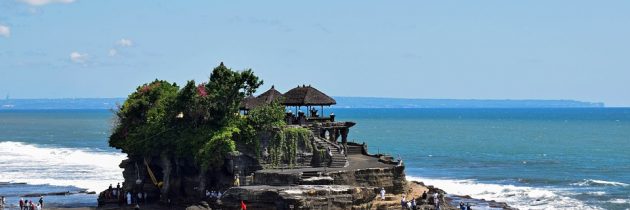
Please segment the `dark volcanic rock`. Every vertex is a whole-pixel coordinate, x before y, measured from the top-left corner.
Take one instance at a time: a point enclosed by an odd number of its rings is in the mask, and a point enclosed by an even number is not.
[[[335,184],[359,186],[373,188],[385,188],[387,192],[398,194],[402,193],[405,190],[406,182],[403,165],[398,167],[386,168],[370,168],[345,171],[331,172],[327,174],[334,179]]]
[[[297,186],[251,186],[230,188],[222,198],[222,207],[229,209],[235,209],[240,207],[241,200],[248,205],[248,208],[257,209],[296,209],[347,209],[370,202],[374,199],[376,195],[372,189],[363,187],[358,187],[343,185],[301,185]]]

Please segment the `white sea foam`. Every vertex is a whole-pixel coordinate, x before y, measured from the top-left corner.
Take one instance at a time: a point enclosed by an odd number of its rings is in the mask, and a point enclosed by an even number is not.
[[[600,180],[591,179],[587,179],[580,182],[574,183],[570,185],[579,186],[618,186],[625,187],[630,186],[630,185],[625,183],[619,182],[610,181]]]
[[[630,204],[630,199],[613,199],[609,201],[610,203],[619,204]]]
[[[506,203],[511,206],[521,209],[600,209],[600,208],[588,205],[583,202],[566,196],[559,190],[510,185],[502,185],[498,184],[482,183],[472,180],[460,180],[438,179],[425,178],[408,176],[409,180],[424,182],[427,185],[432,185],[446,191],[447,193],[455,195],[469,195],[474,198],[478,199],[493,200]]]
[[[18,142],[6,141],[8,142],[0,142],[0,182],[7,182],[35,184],[46,184],[60,186],[74,186],[92,191],[100,191],[108,187],[111,183],[115,184],[122,181],[122,169],[117,165],[125,158],[125,154],[117,153],[100,152],[71,148],[50,148]]]
[[[595,191],[593,192],[588,192],[585,194],[600,196],[606,195],[606,192],[602,191]]]

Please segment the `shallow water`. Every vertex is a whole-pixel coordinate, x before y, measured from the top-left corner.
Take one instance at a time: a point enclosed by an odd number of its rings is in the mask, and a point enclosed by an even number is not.
[[[630,109],[332,109],[339,120],[351,120],[358,123],[350,132],[350,139],[368,144],[371,152],[386,152],[396,155],[400,154],[405,161],[409,178],[423,181],[427,184],[434,184],[450,193],[506,202],[511,205],[525,209],[564,209],[568,208],[587,209],[630,209],[630,129]],[[29,185],[0,184],[0,195],[8,195],[10,203],[16,203],[17,195],[36,192],[79,191],[83,189],[98,191],[113,183],[119,182],[122,176],[117,164],[126,156],[107,146],[112,112],[104,110],[25,111],[0,111],[0,182],[25,182]],[[77,206],[96,205],[96,195],[47,196],[46,201],[63,206]]]

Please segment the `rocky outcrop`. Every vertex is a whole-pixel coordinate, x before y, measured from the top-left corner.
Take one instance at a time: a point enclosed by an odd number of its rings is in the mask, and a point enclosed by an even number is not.
[[[247,208],[258,209],[351,209],[355,207],[363,205],[372,201],[376,195],[374,191],[368,188],[344,185],[309,185],[287,186],[266,186],[250,186],[230,188],[222,198],[222,206],[226,209],[236,209],[240,208],[241,201],[247,204]]]
[[[202,201],[194,205],[192,205],[186,208],[185,210],[212,210],[212,209],[208,203],[204,201]]]
[[[296,185],[300,182],[300,178],[301,178],[299,174],[289,174],[273,172],[257,172],[254,176],[254,185],[262,185],[281,186],[285,186]]]
[[[145,158],[133,156],[121,162],[120,167],[124,169],[123,172],[124,181],[121,188],[126,192],[131,192],[134,196],[139,192],[147,193],[147,200],[154,201],[158,201],[162,203],[180,203],[195,203],[203,199],[205,189],[227,189],[233,180],[232,176],[224,167],[213,171],[202,172],[198,166],[192,160],[173,158],[166,155],[159,156],[161,157],[146,158],[146,162],[156,178],[157,183],[154,183],[148,174],[148,169],[145,164]]]
[[[333,178],[335,184],[348,185],[375,188],[385,188],[387,192],[392,192],[398,194],[402,193],[406,187],[406,182],[404,170],[404,166],[395,166],[397,167],[385,168],[371,168],[351,170],[346,171],[330,172],[326,174]]]
[[[297,142],[296,152],[295,161],[281,162],[276,165],[269,162],[269,154],[265,152],[271,136],[267,134],[261,141],[262,153],[260,157],[242,145],[237,147],[238,151],[230,152],[225,159],[222,167],[203,171],[194,160],[176,157],[166,154],[150,157],[135,156],[131,155],[120,164],[125,181],[122,185],[123,189],[130,192],[134,195],[138,192],[146,192],[148,201],[158,201],[163,204],[184,206],[190,206],[189,209],[205,209],[218,206],[222,209],[239,209],[242,200],[252,209],[296,209],[369,209],[378,191],[382,186],[389,193],[400,194],[406,190],[404,166],[397,166],[392,157],[380,155],[369,155],[365,144],[361,145],[350,143],[349,156],[341,152],[342,147],[334,142],[319,138],[311,134],[308,141],[293,139],[287,142]],[[204,190],[213,190],[225,192],[219,201],[206,199]],[[235,174],[239,174],[240,187],[233,187]],[[156,180],[150,179],[149,170],[153,173]],[[327,148],[334,153],[332,157],[326,152]],[[356,161],[354,165],[348,162],[352,157]],[[209,205],[199,202],[203,200],[209,201]]]

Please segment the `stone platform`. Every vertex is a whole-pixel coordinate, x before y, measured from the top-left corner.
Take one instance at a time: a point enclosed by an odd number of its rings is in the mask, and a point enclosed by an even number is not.
[[[349,209],[367,205],[372,202],[381,188],[385,188],[389,193],[400,194],[406,190],[406,183],[404,171],[404,167],[392,161],[391,157],[375,155],[352,154],[347,156],[349,164],[342,168],[310,167],[291,169],[265,169],[254,172],[253,184],[249,186],[231,187],[221,199],[223,208],[237,208],[241,201],[248,203],[255,209]]]

